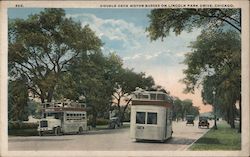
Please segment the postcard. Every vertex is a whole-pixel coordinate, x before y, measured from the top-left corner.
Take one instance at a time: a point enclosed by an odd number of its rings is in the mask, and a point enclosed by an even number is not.
[[[1,142],[0,152],[2,157],[15,156],[197,156],[249,156],[249,58],[249,1],[155,1],[151,0],[109,1],[71,1],[67,0],[57,1],[14,1],[8,0],[0,2],[1,12],[1,50],[0,65],[1,90],[0,94],[1,110],[0,136]]]

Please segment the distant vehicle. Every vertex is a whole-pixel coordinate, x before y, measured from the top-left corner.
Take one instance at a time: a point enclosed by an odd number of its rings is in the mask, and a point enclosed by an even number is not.
[[[137,140],[135,141],[142,140],[158,140],[162,142],[163,142],[167,139],[172,137],[172,99],[166,94],[162,92],[154,91],[135,91],[134,93],[134,97],[132,100],[131,113],[130,130],[130,134],[131,138]]]
[[[115,129],[121,126],[121,123],[119,117],[112,117],[111,119],[110,117],[109,124],[109,128],[114,129]]]
[[[199,120],[198,127],[201,128],[201,127],[205,127],[209,128],[209,126],[208,117],[201,117],[200,115]]]
[[[54,102],[52,103],[43,103],[42,113],[42,117],[44,117],[39,120],[39,125],[37,130],[40,136],[45,135],[43,134],[51,133],[55,135],[61,135],[65,133],[78,133],[80,134],[87,130],[87,119],[86,106],[84,103],[70,102]]]
[[[194,126],[194,119],[195,119],[194,115],[187,115],[186,118],[186,125],[191,124]]]

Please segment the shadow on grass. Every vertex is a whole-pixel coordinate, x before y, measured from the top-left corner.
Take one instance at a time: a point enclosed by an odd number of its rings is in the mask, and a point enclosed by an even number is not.
[[[219,140],[215,138],[210,138],[204,137],[198,140],[197,141],[196,143],[199,144],[220,144]]]

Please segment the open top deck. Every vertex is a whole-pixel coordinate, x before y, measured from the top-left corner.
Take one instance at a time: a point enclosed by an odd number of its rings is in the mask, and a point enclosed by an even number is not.
[[[172,107],[172,103],[173,101],[171,97],[167,94],[163,92],[157,91],[136,91],[132,94],[134,94],[134,96],[132,100],[132,105],[148,105],[157,106]]]
[[[42,111],[45,112],[54,112],[71,111],[86,111],[86,104],[84,103],[74,102],[68,101],[65,101],[61,102],[52,102],[42,103]]]

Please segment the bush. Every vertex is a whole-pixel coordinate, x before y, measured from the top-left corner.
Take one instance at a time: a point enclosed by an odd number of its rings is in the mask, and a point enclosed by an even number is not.
[[[18,122],[14,121],[16,122],[9,122],[8,124],[8,128],[9,130],[24,129],[36,129],[38,127],[38,123],[26,123]]]
[[[8,130],[8,135],[17,136],[38,136],[38,133],[36,129],[16,129],[14,130],[13,128],[12,130]]]
[[[98,118],[97,117],[96,124],[97,125],[108,125],[109,124],[109,120],[108,119]],[[87,125],[91,125],[93,121],[92,119],[89,119],[87,123],[89,124]]]

